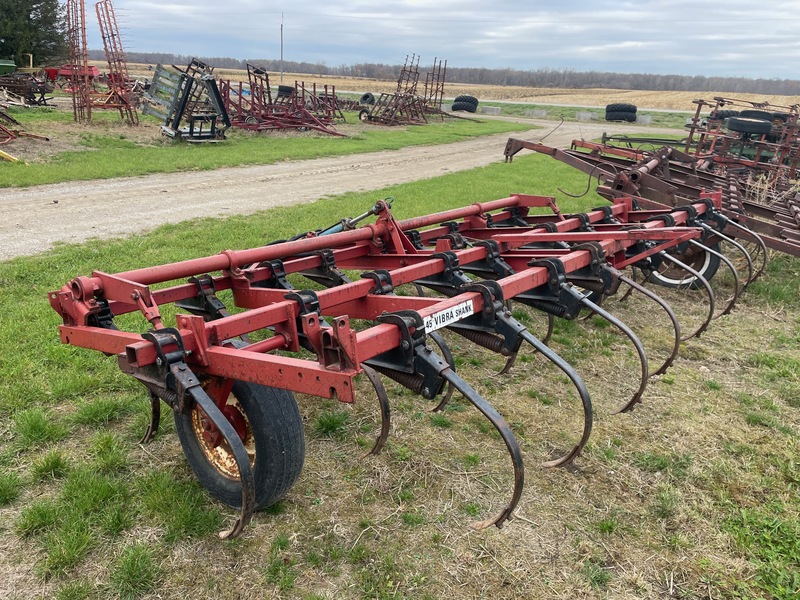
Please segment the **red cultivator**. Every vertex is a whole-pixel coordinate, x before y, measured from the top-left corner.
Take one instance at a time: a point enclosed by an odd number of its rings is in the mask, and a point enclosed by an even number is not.
[[[256,510],[276,502],[287,493],[301,472],[304,456],[303,428],[293,391],[353,403],[356,377],[363,373],[376,390],[383,425],[370,454],[379,453],[389,433],[390,405],[380,376],[388,377],[427,399],[439,398],[438,410],[458,391],[489,420],[501,437],[513,464],[514,486],[503,509],[475,527],[501,526],[512,517],[523,490],[524,468],[521,450],[505,418],[456,372],[454,357],[440,331],[445,328],[471,342],[507,357],[505,373],[525,346],[552,362],[576,388],[584,421],[576,442],[544,466],[563,466],[577,458],[590,435],[593,415],[591,399],[579,373],[513,316],[508,303],[527,305],[553,318],[574,319],[587,310],[618,328],[633,346],[642,370],[635,392],[618,407],[625,412],[641,401],[650,375],[667,369],[676,356],[681,338],[687,338],[667,302],[620,271],[632,266],[657,279],[662,264],[685,272],[687,284],[708,296],[710,309],[705,321],[688,335],[699,335],[715,315],[714,291],[703,273],[674,257],[676,249],[690,247],[709,257],[717,241],[728,234],[730,222],[718,212],[719,194],[670,210],[634,211],[629,197],[583,214],[562,215],[551,197],[515,196],[402,221],[393,219],[388,201],[378,201],[368,212],[328,228],[269,245],[115,274],[99,272],[76,278],[48,298],[63,320],[60,330],[62,342],[117,355],[120,368],[142,382],[151,394],[152,420],[143,440],[149,441],[158,430],[161,400],[171,407],[183,449],[195,473],[212,494],[242,512],[225,537],[240,535]],[[675,334],[671,353],[656,370],[650,368],[643,345],[633,330],[601,305],[624,284],[627,293],[640,292],[667,314]],[[116,316],[141,312],[145,334],[118,330]],[[239,312],[231,315],[216,294],[228,289]],[[172,303],[180,312],[169,325],[161,310]],[[749,268],[741,287],[753,277],[752,261],[742,247]],[[293,287],[288,278],[308,280],[308,289]],[[356,227],[373,216],[374,222]]]
[[[636,197],[640,206],[674,206],[695,200],[706,190],[720,190],[722,197],[722,212],[728,217],[758,232],[770,249],[800,256],[800,187],[797,180],[800,161],[800,105],[785,107],[718,97],[713,103],[695,99],[696,112],[688,125],[690,135],[682,141],[676,140],[604,135],[601,143],[573,140],[571,150],[564,151],[528,141],[510,139],[504,152],[508,161],[523,148],[549,155],[600,180],[597,192],[608,199],[624,195]],[[708,115],[702,115],[703,108],[712,108]]]
[[[313,130],[337,136],[345,136],[334,128],[335,123],[344,122],[345,118],[339,107],[334,86],[323,85],[318,92],[316,84],[307,87],[304,82],[295,82],[294,86],[278,86],[277,92],[273,97],[268,74],[265,69],[247,64],[248,82],[220,81],[220,92],[233,126],[252,131],[265,131],[281,129]]]

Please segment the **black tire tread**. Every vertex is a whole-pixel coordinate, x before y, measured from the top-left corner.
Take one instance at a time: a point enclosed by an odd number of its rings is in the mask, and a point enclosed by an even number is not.
[[[636,113],[637,109],[637,106],[632,104],[626,103],[611,103],[606,106],[606,112],[616,113],[623,112],[627,112]]]
[[[460,95],[454,98],[454,103],[467,103],[472,104],[477,107],[479,103],[478,99],[476,97],[469,95]]]
[[[477,109],[477,106],[470,103],[464,102],[454,102],[452,106],[452,111],[456,112],[457,111],[463,111],[473,113],[475,113]]]
[[[774,115],[770,112],[759,110],[750,109],[746,109],[739,112],[738,116],[744,118],[761,120],[768,121],[772,121]]]
[[[605,121],[615,121],[636,122],[636,114],[631,112],[615,112],[606,112],[605,117]]]
[[[720,109],[712,112],[708,117],[709,120],[724,120],[730,117],[735,117],[739,116],[739,111],[736,110]]]
[[[772,122],[758,119],[739,117],[730,117],[725,120],[725,127],[731,131],[742,133],[755,134],[761,135],[770,133],[772,128]]]
[[[233,393],[250,421],[256,443],[256,458],[254,468],[256,499],[256,510],[267,508],[282,499],[296,481],[302,470],[305,454],[305,443],[302,419],[292,393],[284,389],[274,388],[237,380],[233,386]],[[176,431],[188,462],[199,482],[216,498],[226,504],[237,508],[241,506],[241,483],[224,476],[209,463],[197,442],[189,414],[175,414]]]

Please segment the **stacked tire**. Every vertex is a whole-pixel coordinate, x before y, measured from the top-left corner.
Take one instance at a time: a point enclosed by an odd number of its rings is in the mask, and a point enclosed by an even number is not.
[[[374,105],[376,101],[374,94],[367,92],[362,95],[359,99],[359,103],[362,105]]]
[[[476,112],[479,101],[476,97],[468,95],[459,95],[454,100],[452,107],[452,111],[463,111],[472,113]]]
[[[608,121],[635,122],[637,118],[637,108],[635,105],[626,103],[613,103],[606,106],[605,120]]]
[[[765,136],[767,141],[771,142],[775,142],[779,136],[779,132],[774,129],[782,124],[780,117],[776,121],[776,116],[780,114],[761,110],[751,109],[739,111],[738,115],[726,118],[724,122],[725,127],[730,131],[746,135]]]
[[[721,109],[717,109],[712,111],[708,117],[708,121],[723,121],[728,118],[733,117],[739,117],[739,111],[735,110]]]

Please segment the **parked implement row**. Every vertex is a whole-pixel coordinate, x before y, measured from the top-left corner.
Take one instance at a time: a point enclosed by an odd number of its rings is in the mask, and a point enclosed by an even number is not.
[[[378,201],[365,213],[327,228],[268,245],[114,274],[97,271],[74,279],[48,297],[64,321],[59,330],[62,342],[115,355],[122,370],[142,382],[149,392],[153,416],[143,441],[151,440],[159,426],[161,401],[170,406],[186,457],[202,484],[218,499],[240,509],[240,516],[223,537],[240,536],[255,511],[283,498],[300,475],[304,458],[303,425],[292,393],[296,392],[353,403],[356,379],[363,374],[372,385],[380,407],[381,427],[370,454],[379,453],[390,431],[390,402],[381,378],[387,377],[442,407],[456,390],[490,421],[505,445],[513,467],[513,488],[500,511],[474,526],[502,526],[513,514],[524,488],[523,454],[506,419],[457,372],[454,356],[441,333],[447,329],[465,340],[506,357],[506,373],[524,347],[551,362],[574,386],[583,423],[570,442],[545,467],[563,466],[575,460],[588,440],[593,422],[592,400],[579,372],[511,314],[509,302],[530,307],[552,319],[573,319],[588,310],[614,326],[631,345],[639,364],[633,394],[620,400],[618,410],[626,412],[642,400],[650,375],[667,369],[676,356],[681,339],[701,333],[716,314],[713,288],[703,274],[674,257],[686,246],[715,257],[718,240],[747,231],[719,214],[720,194],[705,194],[694,203],[668,210],[634,210],[631,196],[586,213],[563,215],[551,197],[519,195],[401,221],[394,219],[387,200]],[[641,294],[667,317],[674,332],[671,352],[658,367],[652,367],[637,333],[603,307],[603,300],[620,289]],[[669,304],[621,270],[633,267],[655,281],[665,265],[684,274],[678,283],[708,297],[709,315],[699,327],[684,333]],[[143,332],[118,330],[116,316],[140,313]],[[737,294],[754,276],[750,256],[741,248],[749,269],[738,276]],[[216,295],[224,289],[239,310],[233,315]],[[161,310],[172,303],[180,313],[169,323]],[[307,289],[289,282],[307,281]]]

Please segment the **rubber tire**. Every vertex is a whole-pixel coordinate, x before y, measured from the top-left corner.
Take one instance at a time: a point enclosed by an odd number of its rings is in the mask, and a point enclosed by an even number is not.
[[[277,97],[287,97],[292,95],[295,91],[295,87],[283,85],[278,85],[278,92]]]
[[[637,117],[635,112],[606,112],[605,117],[605,121],[616,121],[635,122]]]
[[[360,105],[361,104],[370,105],[374,105],[375,103],[375,96],[371,93],[367,92],[362,95],[359,100]]]
[[[698,289],[703,286],[698,283],[694,277],[690,276],[679,279],[672,278],[656,273],[652,273],[649,277],[649,281],[664,287],[673,288],[683,288]],[[704,256],[703,262],[700,265],[692,267],[697,271],[709,282],[717,272],[721,263],[720,257],[708,252],[703,252]],[[687,262],[679,255],[675,257],[688,265],[693,266],[693,260]],[[716,252],[720,252],[719,243],[709,247]],[[682,273],[689,275],[685,271],[681,270]]]
[[[293,395],[290,391],[242,381],[234,381],[232,392],[250,422],[254,438],[256,459],[253,468],[255,484],[255,510],[267,508],[283,498],[298,478],[302,470],[305,454],[305,443],[302,419]],[[198,443],[191,420],[191,414],[176,414],[174,416],[176,431],[189,465],[202,486],[221,502],[236,508],[241,507],[242,492],[240,480],[224,475],[209,462]]]
[[[758,119],[739,117],[728,117],[724,123],[725,127],[731,131],[742,133],[755,134],[762,135],[770,133],[772,128],[772,122]]]
[[[469,95],[460,95],[454,98],[454,103],[466,103],[471,104],[477,107],[479,103],[478,99],[476,97]]]
[[[637,109],[637,106],[632,104],[626,103],[613,103],[606,106],[606,113],[627,112],[636,113]]]
[[[470,103],[464,102],[454,102],[451,109],[453,112],[462,111],[473,113],[475,113],[477,109],[477,106]]]
[[[364,122],[369,121],[369,115],[370,111],[367,109],[363,109],[359,111],[359,121]]]
[[[771,120],[774,125],[782,125],[786,123],[789,119],[790,115],[786,113],[774,112],[776,113],[771,113]]]
[[[739,111],[735,110],[730,110],[725,109],[713,111],[708,117],[708,120],[724,120],[730,117],[735,117],[739,116]]]
[[[743,118],[754,119],[762,120],[771,122],[773,117],[772,113],[766,111],[750,109],[740,111],[738,116]]]

